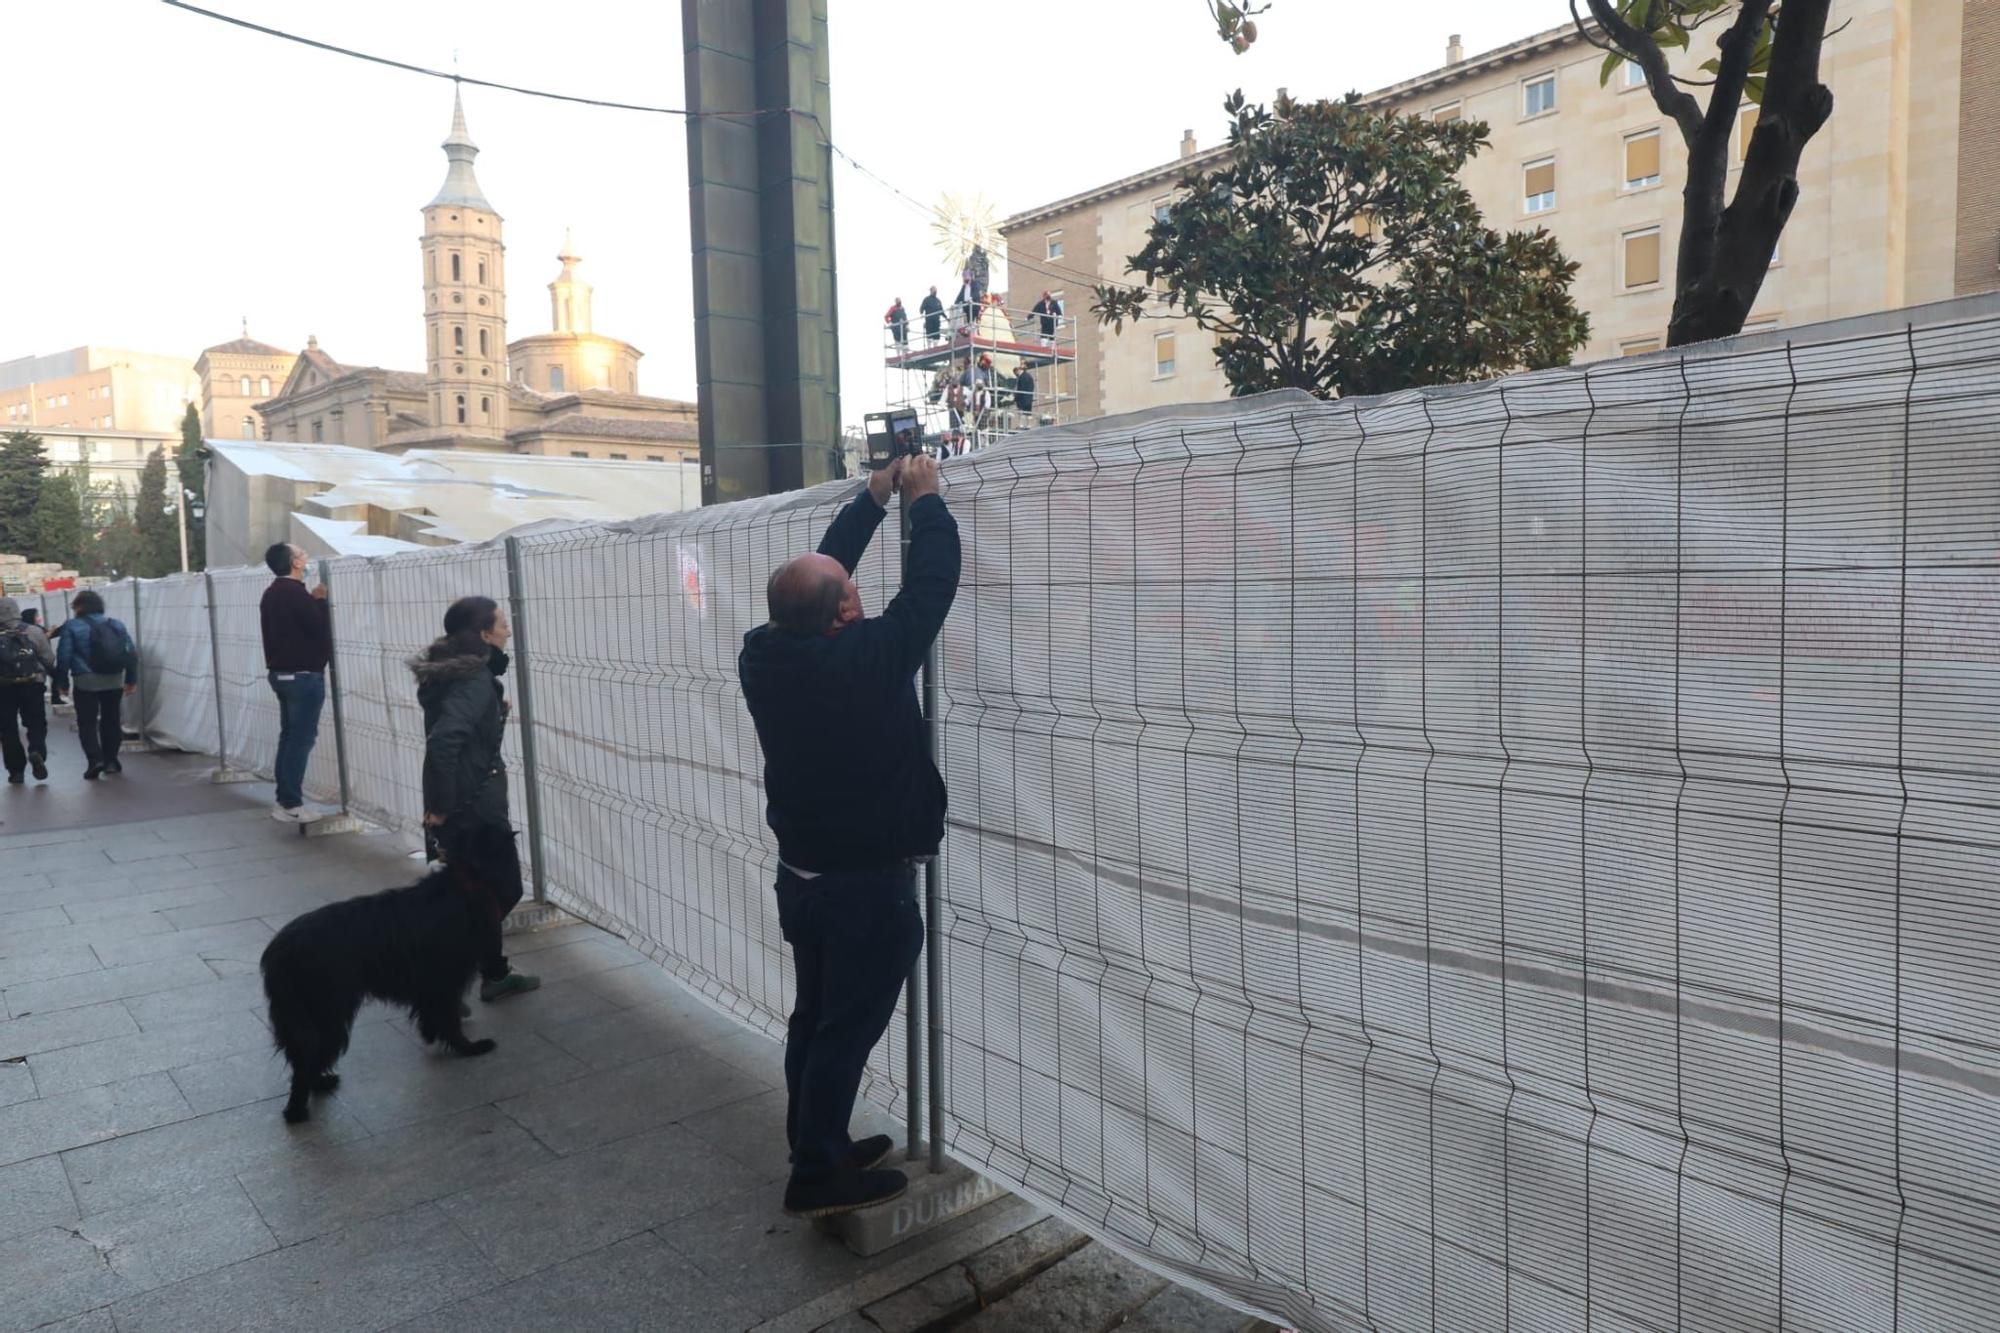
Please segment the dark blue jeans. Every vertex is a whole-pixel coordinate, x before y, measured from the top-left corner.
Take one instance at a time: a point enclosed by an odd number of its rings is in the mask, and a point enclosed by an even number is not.
[[[890,1023],[899,994],[924,945],[924,925],[915,895],[915,871],[909,867],[823,875],[807,881],[780,867],[776,887],[780,926],[794,958],[798,997],[789,1024],[785,1061],[788,1096],[787,1124],[795,1178],[821,1177],[837,1169],[851,1142],[849,1124],[866,1060]]]
[[[274,765],[277,803],[289,810],[305,803],[302,788],[311,753],[316,741],[320,715],[325,699],[325,678],[320,673],[287,673],[271,672],[269,678],[280,707],[280,733]]]

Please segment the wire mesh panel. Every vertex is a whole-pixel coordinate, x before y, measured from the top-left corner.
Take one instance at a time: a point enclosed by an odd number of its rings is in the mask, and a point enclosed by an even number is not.
[[[255,567],[211,571],[217,658],[220,670],[224,734],[228,748],[227,762],[233,767],[268,775],[272,774],[280,725],[279,704],[271,686],[263,652],[260,606],[262,595],[273,579],[269,570]],[[311,754],[302,789],[314,801],[330,803],[339,801],[338,763],[330,707],[322,710],[318,739]],[[342,628],[336,624],[335,637],[337,642]]]
[[[215,753],[217,742],[211,636],[209,632],[206,581],[201,574],[184,574],[142,581],[138,595],[143,603],[139,644],[147,734],[156,742],[195,753]]]
[[[414,839],[423,818],[422,775],[425,735],[410,662],[441,635],[445,609],[461,596],[485,595],[506,606],[507,582],[504,552],[498,545],[441,548],[372,559],[348,558],[329,562],[329,578],[333,593],[336,654],[348,748],[351,810]],[[509,726],[504,740],[514,823],[523,824],[518,728]]]
[[[572,529],[521,538],[527,650],[532,657],[542,809],[551,893],[565,906],[633,938],[688,984],[764,1032],[781,1035],[794,993],[788,953],[777,924],[773,885],[778,862],[764,818],[761,752],[737,682],[736,660],[744,632],[764,619],[764,584],[778,563],[813,550],[840,505],[858,492],[852,482],[606,529]],[[855,577],[868,609],[877,613],[896,585],[897,523],[885,521]],[[868,1095],[891,1105],[900,1094],[904,1054],[902,1025],[895,1022],[871,1064]],[[869,792],[828,792],[860,821],[873,815]]]
[[[952,814],[945,861],[947,1107],[954,1151],[1181,1276],[1306,1328],[1978,1328],[2000,1307],[2000,1171],[1991,1034],[2000,1004],[2000,569],[1999,330],[1988,324],[1719,357],[1662,358],[1387,399],[1316,405],[1264,401],[1023,441],[952,467],[950,500],[966,538],[967,576],[942,644],[941,707]]]

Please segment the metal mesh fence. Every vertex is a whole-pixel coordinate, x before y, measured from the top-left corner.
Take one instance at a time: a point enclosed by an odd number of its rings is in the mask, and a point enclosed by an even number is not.
[[[1656,358],[1336,405],[1265,399],[1030,436],[950,466],[967,572],[940,648],[941,746],[953,802],[943,872],[945,1123],[952,1152],[1175,1275],[1302,1328],[1987,1328],[2000,1297],[2000,1156],[1995,1150],[2000,967],[2000,324],[1988,322],[1735,354]],[[766,1032],[779,1031],[792,983],[774,918],[755,738],[735,688],[734,655],[776,561],[811,548],[848,488],[835,487],[625,526],[522,535],[517,563],[550,896],[633,939],[696,989]],[[407,832],[416,819],[422,732],[405,666],[458,594],[506,595],[508,554],[495,544],[331,567],[354,808]],[[267,766],[276,728],[253,621],[262,571],[214,574],[230,754]],[[859,578],[871,611],[894,585],[891,523]],[[894,1024],[871,1093],[894,1098],[903,1054]],[[333,747],[322,742],[309,788],[330,791]],[[180,613],[145,604],[148,640]],[[866,819],[869,793],[831,793]]]
[[[765,582],[776,565],[813,547],[853,488],[847,484],[610,528],[573,528],[520,539],[526,648],[533,661],[539,777],[548,877],[554,897],[633,938],[685,982],[763,1032],[782,1037],[794,985],[771,889],[778,863],[764,821],[761,753],[736,680],[736,659],[745,630],[762,619]],[[855,577],[866,606],[878,613],[896,586],[897,524],[885,521]],[[895,1021],[870,1063],[870,1096],[898,1105],[906,1054],[904,1024]],[[872,817],[868,792],[827,793],[860,820]]]
[[[136,595],[142,620],[135,634],[139,641],[145,734],[154,740],[190,752],[212,752],[216,746],[213,662],[208,623],[207,582],[201,574],[186,574],[141,581]]]

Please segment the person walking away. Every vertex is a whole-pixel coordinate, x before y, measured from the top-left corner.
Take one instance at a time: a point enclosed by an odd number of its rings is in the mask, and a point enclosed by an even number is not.
[[[1061,302],[1045,289],[1039,300],[1031,309],[1031,313],[1039,319],[1041,339],[1045,346],[1054,346],[1059,321],[1063,313]]]
[[[281,822],[304,824],[320,817],[304,803],[303,784],[317,735],[326,693],[325,673],[332,653],[330,612],[323,583],[309,592],[304,583],[307,558],[299,547],[281,542],[267,549],[265,561],[275,577],[260,601],[261,635],[267,678],[279,704],[280,728],[274,765],[275,801],[271,816]]]
[[[915,863],[938,852],[944,828],[947,789],[930,755],[914,680],[956,597],[961,557],[958,528],[939,493],[938,463],[917,455],[878,471],[835,518],[816,551],[782,564],[766,585],[770,622],[746,632],[738,664],[740,681],[765,759],[767,818],[777,841],[776,899],[780,929],[792,952],[798,995],[789,1022],[785,1061],[792,1168],[783,1204],[794,1215],[825,1216],[897,1197],[907,1186],[902,1172],[877,1168],[894,1144],[886,1135],[852,1142],[849,1125],[865,1062],[890,1022],[901,986],[924,946],[924,925],[915,895]],[[909,502],[910,545],[904,585],[880,617],[866,618],[852,577],[898,484]]]
[[[937,294],[937,288],[933,285],[920,304],[920,313],[923,318],[923,329],[927,344],[935,344],[941,335],[944,306]]]
[[[500,679],[510,663],[505,649],[512,632],[504,615],[490,597],[470,596],[456,600],[445,612],[442,637],[411,663],[424,720],[426,740],[422,785],[427,835],[448,849],[455,841],[444,832],[461,822],[511,827],[502,741],[509,708]],[[512,970],[502,948],[502,921],[524,895],[517,865],[511,883],[491,886],[496,909],[482,949],[480,999],[488,1003],[539,987],[539,978]]]
[[[122,742],[122,698],[137,692],[138,658],[135,644],[123,623],[107,615],[101,594],[85,589],[74,598],[57,647],[58,667],[70,677],[79,738],[87,763],[84,779],[94,781],[104,774],[123,772],[118,756]]]
[[[8,784],[21,785],[30,766],[37,781],[46,780],[47,716],[44,705],[44,677],[55,669],[55,653],[40,627],[25,615],[14,598],[0,596],[0,758],[4,758]]]
[[[885,323],[889,326],[894,343],[899,353],[907,352],[908,340],[909,316],[899,295],[895,299],[885,315]]]

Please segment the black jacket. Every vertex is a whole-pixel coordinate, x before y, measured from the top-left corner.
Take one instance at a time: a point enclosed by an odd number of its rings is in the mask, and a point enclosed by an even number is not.
[[[1030,371],[1024,366],[1014,380],[1015,400],[1017,409],[1022,412],[1032,412],[1034,402],[1036,383]]]
[[[924,325],[927,335],[934,335],[939,331],[944,308],[943,304],[933,292],[922,299],[919,312],[924,316]]]
[[[958,528],[942,499],[928,495],[911,506],[910,574],[883,615],[854,623],[835,634],[808,638],[767,624],[747,632],[739,659],[739,679],[764,753],[768,821],[777,836],[780,860],[795,869],[821,873],[884,867],[937,852],[943,833],[947,791],[929,751],[914,679],[954,600],[961,568]],[[836,516],[818,550],[853,571],[886,512],[864,491]]]
[[[277,672],[320,672],[326,670],[332,651],[330,611],[326,600],[314,597],[301,580],[284,577],[275,579],[266,589],[260,601],[260,618],[266,669]]]
[[[483,822],[508,822],[507,780],[501,746],[504,729],[504,691],[497,674],[506,667],[506,654],[470,655],[441,655],[439,644],[410,665],[418,683],[418,699],[423,712],[426,738],[422,783],[425,812],[447,817],[470,815]]]

